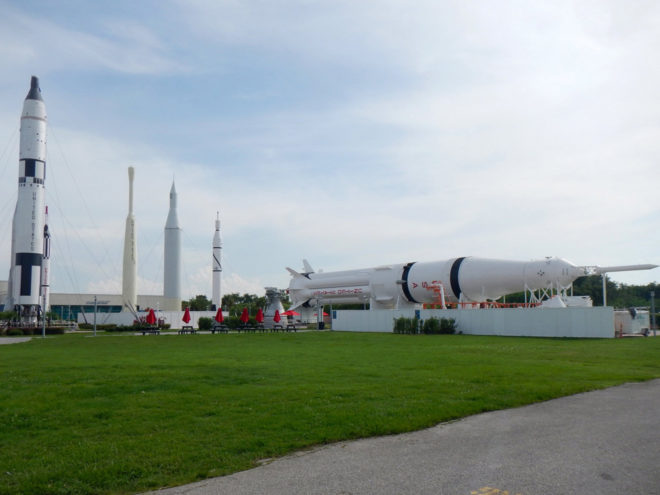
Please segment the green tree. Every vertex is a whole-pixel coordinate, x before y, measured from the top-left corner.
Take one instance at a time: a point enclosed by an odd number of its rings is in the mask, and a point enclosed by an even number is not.
[[[206,311],[210,309],[211,305],[210,300],[204,295],[197,295],[196,297],[188,301],[182,301],[182,311],[187,307],[192,311]]]
[[[237,293],[231,293],[223,296],[222,301],[222,308],[224,311],[228,311],[231,316],[238,316],[242,313],[243,308],[247,307],[250,315],[254,316],[259,308],[265,309],[266,304],[266,300],[265,296],[258,296],[254,294],[246,294],[240,295]]]

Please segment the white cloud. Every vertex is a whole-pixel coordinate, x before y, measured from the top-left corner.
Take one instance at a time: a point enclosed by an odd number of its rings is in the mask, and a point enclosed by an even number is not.
[[[165,54],[167,48],[160,38],[142,24],[126,19],[103,22],[103,28],[94,33],[89,32],[90,27],[81,22],[79,27],[73,28],[58,24],[32,10],[29,15],[4,4],[0,24],[0,59],[9,64],[4,66],[4,71],[18,73],[30,67],[38,69],[41,74],[49,70],[60,70],[64,68],[81,70],[106,69],[122,73],[139,74],[153,74],[177,72],[185,69],[185,64],[177,62]]]

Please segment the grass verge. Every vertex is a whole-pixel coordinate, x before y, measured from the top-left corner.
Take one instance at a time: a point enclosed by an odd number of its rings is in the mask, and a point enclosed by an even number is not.
[[[346,439],[410,431],[479,412],[512,407],[617,384],[660,377],[660,339],[578,340],[452,336],[421,336],[314,332],[299,334],[265,334],[166,336],[63,336],[0,347],[0,494],[76,493],[133,493],[222,475],[252,467],[259,461],[309,446]]]

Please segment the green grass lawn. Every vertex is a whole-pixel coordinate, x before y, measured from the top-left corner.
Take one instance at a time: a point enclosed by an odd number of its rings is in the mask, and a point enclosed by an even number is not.
[[[346,439],[416,430],[448,420],[490,410],[506,408],[622,383],[660,377],[660,339],[581,340],[312,332],[299,334],[251,334],[167,336],[106,336],[66,335],[0,347],[0,493],[133,493],[235,472],[255,466],[259,461],[313,445]]]

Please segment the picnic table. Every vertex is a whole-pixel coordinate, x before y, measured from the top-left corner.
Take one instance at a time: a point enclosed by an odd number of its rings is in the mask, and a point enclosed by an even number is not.
[[[145,328],[138,330],[143,333],[142,334],[143,336],[148,334],[159,335],[160,333],[160,329],[156,328]]]
[[[177,332],[180,334],[196,334],[196,330],[191,326],[182,326],[180,330]]]
[[[219,333],[228,333],[228,327],[224,324],[215,324],[217,325],[213,325],[211,329],[212,334],[213,334],[217,331]]]

